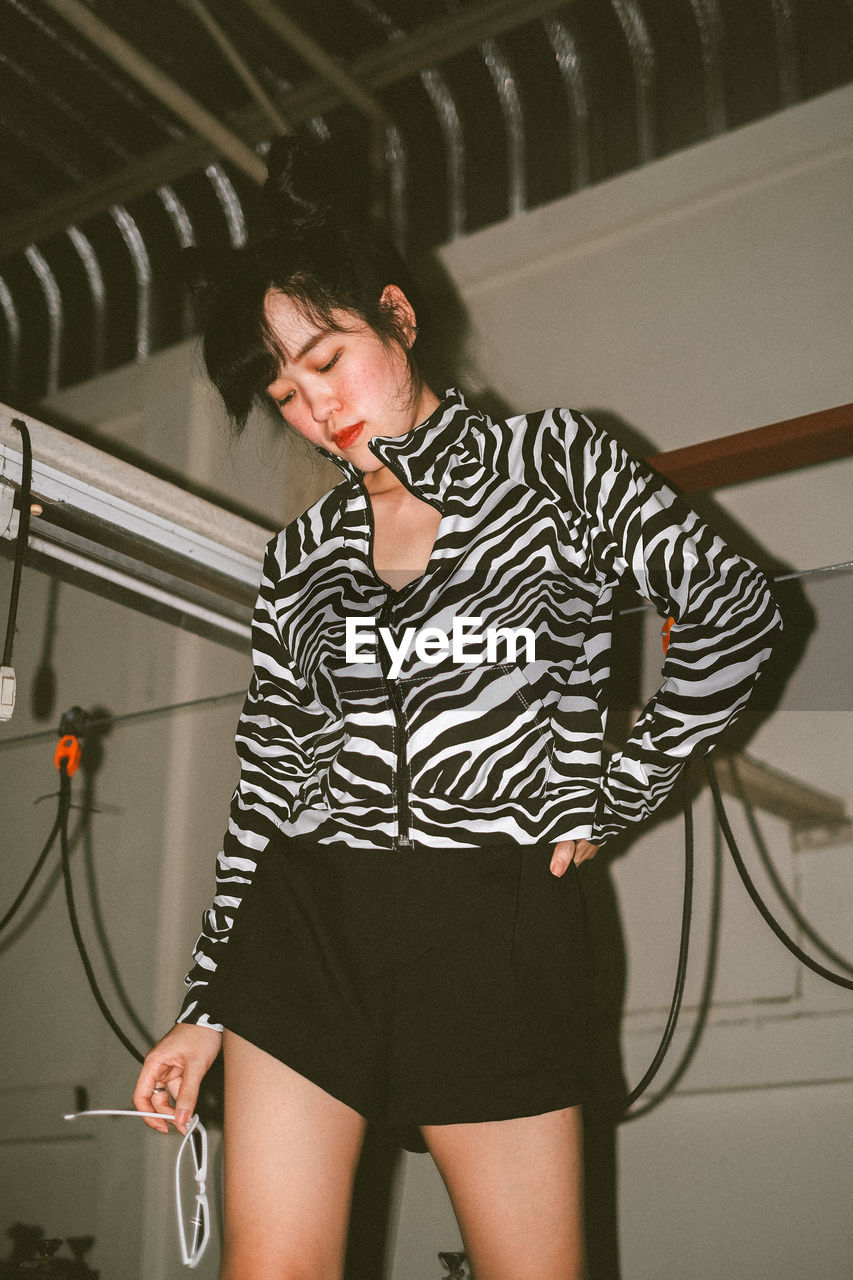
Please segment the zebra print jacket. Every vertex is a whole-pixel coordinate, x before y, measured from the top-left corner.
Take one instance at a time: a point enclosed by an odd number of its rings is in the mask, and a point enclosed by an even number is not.
[[[254,671],[235,741],[242,768],[218,865],[216,897],[204,920],[181,1020],[207,1022],[204,994],[258,861],[273,834],[313,835],[319,842],[394,849],[410,843],[470,849],[503,838],[530,845],[584,837],[598,844],[640,821],[661,803],[690,755],[705,752],[744,707],[781,623],[765,578],[752,563],[733,552],[657,474],[586,417],[560,408],[494,422],[451,391],[428,420],[401,438],[373,438],[369,448],[415,494],[438,509],[442,520],[425,574],[395,592],[373,571],[371,506],[358,469],[329,453],[345,478],[268,545],[253,627]],[[625,580],[674,621],[659,690],[637,720],[627,744],[604,765],[603,744],[614,588]]]

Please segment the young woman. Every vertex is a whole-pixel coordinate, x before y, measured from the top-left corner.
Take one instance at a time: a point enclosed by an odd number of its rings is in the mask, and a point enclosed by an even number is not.
[[[423,319],[413,285],[396,257],[364,233],[336,222],[330,201],[305,188],[317,180],[298,145],[283,143],[275,161],[276,227],[242,251],[217,293],[206,328],[206,367],[239,428],[257,397],[271,400],[287,423],[342,470],[342,481],[269,544],[253,628],[254,673],[236,737],[241,773],[218,866],[217,894],[203,926],[180,1020],[147,1057],[133,1098],[137,1107],[191,1117],[202,1077],[224,1041],[226,1080],[226,1235],[221,1280],[341,1276],[353,1176],[368,1119],[396,1131],[405,1146],[425,1142],[445,1180],[477,1280],[578,1280],[585,1276],[581,1109],[591,1074],[585,1051],[585,950],[577,868],[606,840],[639,821],[661,803],[690,754],[706,751],[745,705],[779,624],[763,575],[728,548],[660,477],[584,416],[557,409],[496,422],[468,406],[459,391],[436,396],[419,366]],[[675,622],[661,685],[618,756],[602,759],[612,592],[625,578]]]

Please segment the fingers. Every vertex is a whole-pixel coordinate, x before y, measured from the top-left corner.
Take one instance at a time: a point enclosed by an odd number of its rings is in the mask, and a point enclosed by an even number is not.
[[[175,1122],[181,1132],[185,1134],[187,1125],[195,1111],[199,1091],[203,1077],[206,1068],[200,1068],[196,1064],[190,1063],[184,1073],[175,1098]]]
[[[563,876],[575,857],[576,843],[573,839],[560,842],[555,846],[550,863],[550,872],[558,877]]]
[[[134,1106],[141,1111],[154,1111],[173,1120],[183,1134],[195,1109],[202,1078],[221,1048],[221,1033],[210,1028],[176,1025],[148,1054],[139,1075],[133,1097]],[[168,1122],[146,1117],[145,1124],[161,1132],[168,1132]]]
[[[575,865],[579,864],[594,857],[598,850],[599,846],[584,839],[578,841],[574,859]]]
[[[172,1067],[163,1062],[155,1047],[146,1058],[136,1084],[133,1096],[133,1105],[140,1111],[155,1111],[161,1114],[172,1114],[171,1098],[165,1077],[175,1074]],[[169,1126],[167,1122],[145,1117],[144,1123],[159,1132],[168,1132]]]
[[[584,839],[578,840],[567,840],[559,842],[554,848],[550,864],[551,873],[558,876],[564,875],[569,866],[573,863],[577,865],[595,856],[599,846]]]

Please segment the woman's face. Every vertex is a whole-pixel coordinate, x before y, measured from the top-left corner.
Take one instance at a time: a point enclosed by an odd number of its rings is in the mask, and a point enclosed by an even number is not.
[[[375,436],[401,436],[426,418],[439,401],[426,386],[414,396],[406,352],[395,342],[384,343],[375,331],[353,314],[343,311],[333,313],[334,323],[340,323],[341,331],[326,328],[321,321],[307,318],[288,295],[271,291],[266,297],[265,316],[283,355],[278,377],[266,390],[285,420],[307,440],[345,458],[364,471],[375,471],[383,465],[368,449],[368,441]],[[387,286],[382,300],[397,311],[410,342],[415,338],[415,317],[407,298],[396,286]]]

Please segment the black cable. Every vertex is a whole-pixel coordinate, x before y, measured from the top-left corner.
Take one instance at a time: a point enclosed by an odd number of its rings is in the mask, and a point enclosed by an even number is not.
[[[93,718],[89,723],[89,729],[94,730],[109,728],[122,723],[156,717],[187,709],[209,706],[239,698],[245,699],[246,693],[245,688],[224,693],[203,696],[199,698],[137,711]],[[0,750],[19,745],[26,745],[55,737],[55,730],[51,729],[26,734],[0,741]]]
[[[685,863],[681,934],[676,977],[670,1011],[661,1041],[649,1067],[640,1081],[623,1102],[623,1113],[627,1111],[645,1091],[657,1073],[668,1051],[677,1025],[686,977],[691,922],[692,916],[694,852],[693,817],[689,778],[686,769],[682,775],[685,839]],[[635,1117],[622,1114],[622,1122]]]
[[[720,920],[722,897],[722,842],[720,825],[714,813],[711,902],[709,912],[708,941],[703,986],[697,1006],[696,1017],[686,1044],[676,1065],[665,1082],[656,1094],[642,1105],[622,1117],[622,1122],[629,1122],[643,1117],[660,1105],[675,1089],[687,1070],[694,1056],[704,1032],[711,1006],[717,968],[720,933]]]
[[[779,939],[798,960],[818,975],[839,986],[853,990],[853,979],[830,971],[807,955],[785,931],[772,914],[763,901],[750,877],[730,825],[723,803],[715,771],[710,759],[705,757],[705,767],[716,808],[728,847],[743,883],[749,895],[762,917]]]
[[[7,927],[19,910],[43,866],[49,854],[54,843],[62,821],[61,811],[59,811],[47,841],[36,861],[24,885],[12,905],[0,921],[0,934]]]
[[[772,885],[801,932],[807,936],[823,954],[850,974],[853,974],[853,964],[827,944],[801,911],[782,880],[774,863],[760,827],[753,807],[746,796],[737,767],[736,760],[732,757],[729,762],[738,797],[743,807],[758,852]]]
[[[108,1024],[122,1044],[140,1064],[144,1063],[144,1057],[124,1033],[113,1017],[98,986],[81,932],[74,899],[71,875],[67,825],[71,794],[70,781],[64,760],[60,766],[60,789],[59,816],[63,875],[67,905],[74,939],[93,995],[100,1010]]]
[[[137,1012],[125,987],[110,941],[101,905],[100,895],[96,875],[91,814],[97,811],[94,792],[94,773],[97,762],[91,759],[93,743],[92,727],[93,721],[88,719],[86,729],[88,740],[81,764],[84,782],[84,793],[83,808],[87,818],[82,828],[83,858],[93,930],[112,985],[121,1007],[145,1043],[154,1044],[157,1039],[145,1025]]]
[[[31,496],[32,470],[32,454],[30,437],[26,423],[18,418],[12,418],[12,425],[18,429],[22,438],[22,475],[20,493],[19,523],[17,536],[6,633],[1,666],[11,667],[17,614],[18,602],[24,555],[28,544]]]

